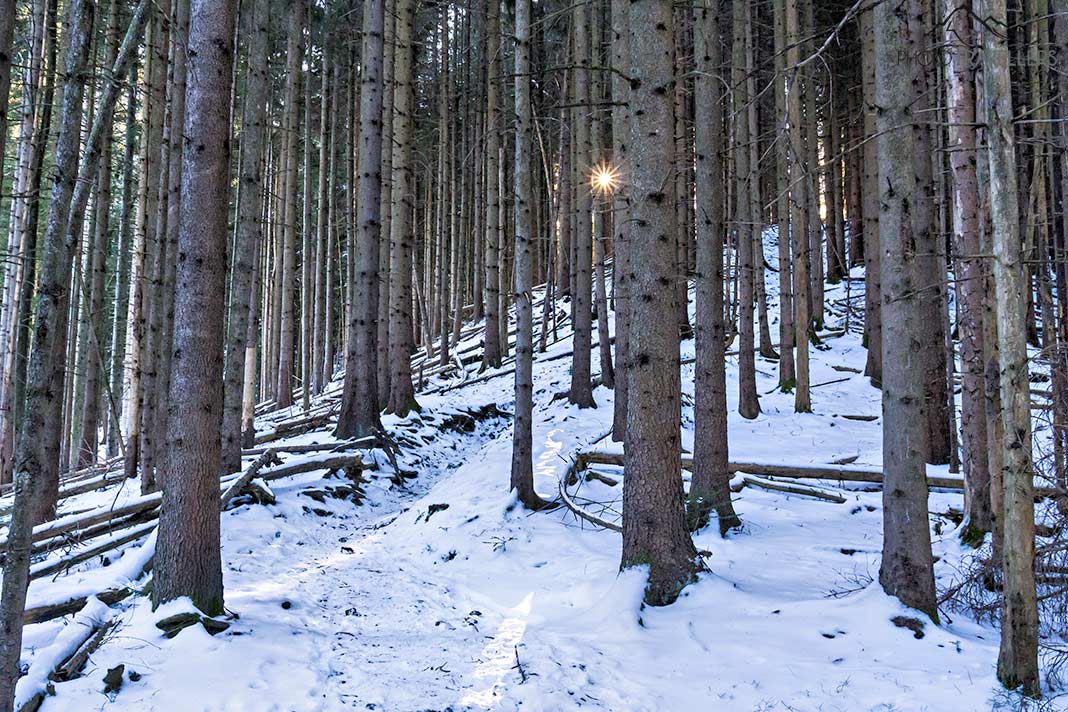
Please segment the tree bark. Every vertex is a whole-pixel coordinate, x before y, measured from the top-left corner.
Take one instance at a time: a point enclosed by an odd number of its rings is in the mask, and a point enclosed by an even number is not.
[[[285,179],[283,241],[281,270],[280,335],[277,362],[278,366],[275,399],[277,407],[286,408],[292,405],[296,321],[295,312],[297,261],[298,191],[298,160],[300,117],[299,105],[303,55],[303,26],[305,13],[302,1],[291,3],[288,25],[285,102],[286,115],[284,148],[286,180]]]
[[[510,488],[525,507],[536,511],[547,504],[538,496],[534,488],[532,450],[533,386],[532,364],[533,360],[533,326],[532,303],[534,244],[532,210],[533,197],[531,155],[533,135],[531,97],[530,54],[531,0],[517,0],[514,32],[515,108],[516,125],[514,185],[515,189],[515,276],[516,332],[515,406]]]
[[[415,47],[414,42],[415,0],[397,0],[396,9],[394,93],[392,159],[391,238],[389,281],[390,295],[389,363],[390,369],[388,411],[402,417],[420,408],[415,399],[411,368],[411,356],[414,351],[412,317],[412,264],[415,242],[413,219],[415,187],[412,163],[414,137],[415,85]]]
[[[102,140],[99,165],[97,169],[91,243],[88,262],[91,276],[86,308],[87,342],[85,365],[84,388],[82,395],[83,411],[81,422],[81,439],[76,467],[87,467],[95,462],[99,443],[102,366],[104,352],[103,325],[107,250],[111,239],[110,220],[111,198],[111,154],[113,113],[102,118],[107,123]],[[113,3],[109,10],[106,33],[106,49],[105,66],[113,66],[119,51],[118,5]],[[113,82],[120,81],[121,75],[110,77]]]
[[[703,0],[694,0],[695,115],[704,118],[695,124],[697,215],[697,250],[695,335],[696,348],[694,419],[694,471],[688,498],[688,519],[691,530],[707,526],[710,513],[715,509],[721,535],[741,524],[732,504],[729,491],[727,409],[723,283],[724,194],[722,157],[723,151],[723,114],[719,76],[723,68],[718,8],[723,4],[710,5]]]
[[[1001,561],[1003,570],[1002,636],[998,662],[998,678],[1007,689],[1021,688],[1030,697],[1040,695],[1037,653],[1038,618],[1034,572],[1034,517],[1032,443],[1025,314],[1026,294],[1019,230],[1019,215],[1009,54],[1005,0],[983,0],[979,4],[979,19],[983,22],[982,41],[983,73],[994,263],[994,296],[996,303],[1000,393],[1000,418],[1004,427],[1002,441],[990,444],[1003,452],[1001,510],[998,514],[1002,531]]]
[[[269,0],[254,0],[251,11],[247,12],[249,53],[241,137],[241,151],[239,173],[240,187],[237,210],[238,227],[233,261],[224,381],[224,403],[222,433],[222,472],[234,472],[241,469],[242,411],[246,368],[255,372],[255,361],[245,361],[248,344],[251,305],[256,296],[251,289],[262,241],[263,183],[263,165],[267,118],[266,107],[268,84]]]
[[[732,72],[734,128],[734,169],[737,182],[735,192],[736,205],[734,218],[739,277],[739,413],[745,419],[754,419],[761,413],[756,385],[754,299],[754,228],[757,218],[752,211],[759,200],[753,200],[754,192],[759,193],[757,166],[750,166],[750,141],[757,141],[757,136],[750,136],[749,111],[754,108],[747,91],[750,68],[747,63],[749,14],[748,4],[740,0],[732,3]]]
[[[649,566],[645,600],[652,605],[669,605],[696,575],[695,550],[687,530],[680,472],[680,393],[678,324],[665,316],[673,312],[676,297],[669,288],[676,276],[674,241],[668,231],[673,222],[675,208],[665,192],[665,176],[670,176],[674,166],[672,3],[667,0],[634,0],[629,6],[630,114],[629,166],[632,228],[630,237],[631,263],[642,267],[628,275],[631,303],[629,379],[630,385],[625,444],[625,477],[623,500],[623,545],[621,567]]]
[[[593,233],[592,214],[592,191],[584,172],[592,163],[591,126],[590,115],[592,108],[590,85],[590,8],[586,5],[575,6],[572,27],[574,39],[574,91],[575,161],[574,169],[576,192],[575,205],[576,227],[573,240],[573,266],[575,277],[573,300],[573,358],[569,396],[569,402],[581,408],[596,407],[591,386],[592,310],[592,281],[591,274]]]
[[[907,41],[910,18],[907,0],[893,0],[875,7],[873,25],[875,52],[875,101],[878,108],[877,145],[881,213],[879,219],[882,283],[886,300],[882,305],[883,351],[883,548],[879,579],[883,589],[906,605],[918,609],[937,621],[932,555],[927,513],[928,490],[925,471],[927,429],[921,349],[924,341],[915,327],[924,314],[912,266],[918,246],[913,213],[916,197],[910,56]]]
[[[776,141],[776,182],[777,244],[779,275],[779,354],[779,389],[784,392],[792,391],[796,383],[796,375],[794,355],[794,340],[795,336],[790,215],[790,147],[788,139],[788,117],[786,92],[789,82],[786,63],[786,0],[774,0],[774,38],[777,76],[775,84],[776,129],[781,134]]]
[[[19,669],[22,641],[22,621],[28,587],[32,526],[53,516],[55,500],[46,496],[54,480],[57,490],[62,419],[62,388],[67,312],[74,245],[66,230],[77,173],[83,98],[89,70],[88,63],[95,6],[91,0],[73,0],[68,9],[65,34],[64,80],[59,129],[54,156],[53,181],[38,284],[34,338],[27,375],[27,405],[14,452],[14,504],[9,524],[7,552],[3,564],[3,581],[0,596],[0,711],[11,711]]]
[[[976,166],[975,105],[974,74],[971,63],[972,46],[970,0],[946,0],[944,15],[946,19],[944,59],[946,67],[949,151],[952,176],[954,247],[958,256],[955,264],[957,319],[960,342],[962,375],[961,424],[962,432],[966,522],[963,537],[976,544],[993,526],[984,388],[984,337],[982,323],[985,278],[982,264]]]
[[[384,18],[384,0],[368,0],[364,12],[360,103],[359,168],[358,199],[356,205],[357,227],[354,302],[348,324],[349,340],[341,409],[335,435],[341,439],[370,435],[379,425],[374,344],[377,326],[371,316],[372,306],[377,307],[377,249],[380,227],[380,214],[383,78],[382,74]]]
[[[218,238],[227,229],[230,167],[230,105],[233,53],[234,4],[209,0],[191,0],[183,160],[183,189],[181,199],[175,310],[173,369],[167,408],[168,447],[162,465],[167,485],[164,489],[154,564],[153,602],[155,606],[186,596],[208,616],[224,612],[218,507],[223,393],[219,385],[223,377],[226,243]]]
[[[795,412],[811,412],[809,361],[808,351],[811,326],[810,304],[811,295],[808,264],[810,243],[810,227],[806,219],[805,183],[807,170],[801,113],[801,72],[798,67],[800,59],[800,35],[797,0],[786,0],[785,23],[787,47],[786,60],[791,76],[787,99],[791,162],[790,169],[791,234],[793,246],[795,354]]]
[[[863,240],[870,249],[864,249],[865,269],[865,297],[864,336],[867,353],[865,372],[875,387],[880,387],[882,379],[881,283],[879,221],[879,204],[878,165],[876,141],[866,140],[863,146]],[[873,11],[864,10],[859,13],[862,52],[863,138],[876,135],[876,109],[874,97],[874,75],[876,66],[874,42]]]
[[[621,188],[615,191],[613,209],[613,301],[615,313],[615,355],[614,374],[616,378],[613,406],[613,423],[612,440],[619,442],[624,441],[629,393],[628,373],[630,304],[627,277],[630,271],[629,250],[629,191]],[[628,143],[629,139],[628,110],[625,101],[629,98],[628,73],[628,14],[629,0],[611,0],[612,32],[611,60],[612,132],[612,167],[619,170],[628,164]],[[562,203],[561,216],[567,215]],[[565,194],[569,196],[569,190],[565,188]]]
[[[908,48],[912,56],[913,125],[917,189],[913,206],[914,234],[918,242],[914,268],[917,272],[916,286],[923,294],[921,305],[924,315],[922,322],[925,326],[920,332],[926,343],[922,350],[928,441],[927,461],[933,464],[948,464],[951,459],[951,449],[946,338],[944,323],[946,263],[943,246],[945,238],[938,227],[935,209],[935,188],[931,157],[933,151],[931,129],[932,104],[925,51],[930,39],[925,34],[926,19],[931,10],[929,0],[909,0],[908,9],[910,14]]]
[[[485,290],[485,323],[484,368],[499,368],[501,361],[499,314],[499,248],[501,236],[498,204],[501,198],[497,191],[498,159],[501,126],[499,88],[501,59],[500,12],[498,0],[485,0],[488,63],[486,86],[486,104],[487,126],[485,146],[486,181]]]

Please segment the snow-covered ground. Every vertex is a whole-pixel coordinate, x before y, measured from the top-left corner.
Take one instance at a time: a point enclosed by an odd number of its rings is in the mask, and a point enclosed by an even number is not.
[[[179,602],[153,613],[145,596],[117,605],[118,623],[78,680],[56,684],[44,712],[103,710],[515,710],[939,711],[988,709],[996,689],[997,631],[945,611],[940,626],[927,622],[921,639],[889,619],[909,612],[883,594],[876,582],[881,542],[881,493],[844,489],[845,505],[746,487],[735,498],[745,528],[722,540],[712,527],[694,537],[710,569],[670,608],[642,608],[642,572],[619,573],[620,536],[585,525],[563,508],[535,515],[514,507],[508,484],[512,428],[506,418],[489,418],[471,432],[440,432],[437,425],[449,412],[494,403],[507,412],[512,406],[512,376],[503,376],[420,398],[426,418],[386,419],[388,430],[427,438],[422,447],[405,447],[400,464],[419,473],[397,485],[383,457],[360,506],[344,500],[310,501],[301,491],[324,484],[321,472],[271,482],[278,504],[241,506],[222,515],[226,607],[235,614],[230,629],[212,638],[198,625],[166,640],[153,623],[183,608]],[[844,419],[844,415],[879,415],[880,396],[859,373],[866,357],[858,334],[851,332],[812,350],[812,384],[813,414],[794,414],[792,395],[776,392],[776,363],[757,357],[762,414],[750,422],[737,416],[736,358],[729,365],[731,460],[823,465],[855,456],[857,465],[880,465],[880,422]],[[534,452],[536,488],[552,499],[575,451],[611,448],[612,391],[595,390],[597,409],[578,410],[552,397],[568,385],[570,358],[548,359],[571,349],[567,331],[535,364]],[[940,585],[947,585],[963,555],[952,521],[938,514],[962,506],[960,493],[932,492],[930,515]],[[88,564],[57,580],[35,581],[30,601],[58,600],[78,589],[92,590],[102,569]],[[68,619],[27,628],[26,662],[53,642],[65,626],[82,624]],[[621,487],[589,482],[579,494],[601,502],[618,500]],[[118,693],[104,694],[104,672],[121,663],[129,676]],[[137,571],[144,546],[135,542],[114,566]],[[113,490],[64,502],[68,511],[86,508],[116,494]],[[684,403],[693,401],[693,367],[683,366]],[[684,445],[692,443],[692,408],[684,405]],[[330,439],[325,430],[293,439],[303,443]],[[846,296],[842,286],[828,290],[828,301]],[[682,358],[693,355],[693,341],[686,341]],[[772,300],[776,274],[768,272]]]

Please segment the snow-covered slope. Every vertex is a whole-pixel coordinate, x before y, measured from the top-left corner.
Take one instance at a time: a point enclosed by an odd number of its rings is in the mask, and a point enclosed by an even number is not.
[[[385,423],[394,432],[426,439],[420,446],[404,445],[400,465],[419,474],[400,483],[382,456],[360,506],[341,499],[315,503],[300,492],[325,483],[320,472],[272,482],[278,504],[242,506],[223,515],[226,606],[237,616],[228,630],[213,638],[197,625],[165,640],[153,622],[184,608],[178,603],[153,613],[144,596],[118,606],[118,625],[78,679],[56,685],[44,711],[123,710],[570,710],[986,710],[996,686],[997,631],[953,615],[925,626],[921,637],[890,622],[895,615],[911,615],[872,582],[878,571],[881,542],[881,493],[846,489],[844,505],[746,487],[735,497],[745,528],[723,540],[711,529],[695,536],[709,568],[673,607],[642,608],[642,572],[619,573],[620,535],[581,523],[564,508],[534,515],[515,507],[508,491],[511,431],[508,419],[486,418],[471,432],[440,431],[445,414],[492,403],[510,411],[512,377],[504,375],[420,398],[426,417]],[[736,361],[729,365],[731,460],[820,465],[855,456],[857,465],[880,464],[880,422],[845,419],[844,415],[879,415],[879,395],[858,372],[865,358],[859,335],[850,332],[812,352],[812,383],[813,414],[793,414],[792,395],[776,392],[776,364],[757,358],[762,415],[750,422],[736,416]],[[567,332],[559,331],[560,340],[535,362],[534,458],[537,489],[551,499],[575,452],[592,447],[611,450],[612,391],[596,389],[597,409],[579,410],[553,397],[569,383],[569,365]],[[952,521],[937,514],[962,505],[959,493],[933,492],[930,510],[940,584],[950,581],[962,556]],[[605,518],[618,517],[620,487],[588,482],[579,493]],[[28,628],[26,659],[53,640],[66,620]],[[119,692],[104,695],[103,673],[122,663],[128,676]],[[684,408],[684,445],[692,443],[692,409]],[[693,366],[683,366],[683,390],[693,397]],[[297,443],[329,440],[326,430],[294,438]],[[828,301],[845,299],[844,286],[828,290]],[[683,343],[683,358],[694,355],[691,341]],[[84,572],[68,574],[71,589]]]

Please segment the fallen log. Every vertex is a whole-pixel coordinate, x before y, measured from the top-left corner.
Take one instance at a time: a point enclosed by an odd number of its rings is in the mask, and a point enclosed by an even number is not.
[[[100,630],[112,620],[114,614],[104,603],[91,598],[83,606],[71,625],[65,627],[51,644],[37,653],[26,675],[18,680],[15,693],[14,708],[17,712],[34,712],[39,709],[45,698],[50,678],[69,664],[78,653]]]
[[[285,437],[293,436],[316,429],[328,423],[332,418],[336,417],[336,409],[332,407],[329,411],[318,415],[303,417],[294,420],[284,421],[278,424],[271,430],[257,435],[254,444],[258,445]]]
[[[346,470],[353,468],[368,469],[360,455],[356,454],[339,454],[325,458],[304,460],[296,463],[288,464],[266,470],[260,474],[260,478],[266,481],[274,480],[298,474],[324,469],[329,471]]]
[[[138,589],[134,584],[119,586],[113,586],[97,593],[84,596],[76,596],[64,601],[25,609],[23,617],[24,626],[44,622],[76,613],[84,607],[88,600],[95,598],[110,607],[133,595],[147,592],[151,587],[151,578]],[[136,581],[140,581],[152,570],[153,560],[153,555],[149,555],[146,562],[136,577]]]
[[[117,620],[111,619],[101,626],[88,640],[84,642],[70,658],[55,669],[49,678],[56,681],[66,681],[80,677],[81,672],[87,662],[90,655],[96,651],[116,624]]]
[[[335,441],[321,443],[315,443],[299,445],[277,445],[270,447],[259,447],[249,448],[242,451],[243,456],[261,455],[269,450],[273,450],[276,453],[288,453],[299,454],[324,451],[341,451],[372,446],[376,441],[375,436],[369,436],[355,440]]]
[[[843,482],[864,482],[876,484],[882,484],[882,471],[875,469],[866,469],[827,465],[785,465],[772,463],[730,462],[727,467],[730,474],[742,473],[791,479],[819,479]],[[623,455],[619,453],[590,452],[577,453],[573,470],[577,472],[583,470],[590,465],[602,464],[623,467]],[[958,490],[963,490],[963,478],[954,477],[928,476],[928,486],[933,487]],[[693,471],[693,457],[683,456],[680,461],[683,469]],[[1036,492],[1049,488],[1036,488]]]
[[[248,467],[240,477],[235,480],[225,489],[220,498],[220,510],[224,510],[233,498],[239,495],[252,479],[256,477],[262,468],[271,464],[282,464],[274,449],[267,449]]]
[[[67,555],[31,566],[30,573],[30,580],[41,578],[64,571],[77,564],[149,535],[155,530],[158,522],[152,521],[121,534],[89,548],[77,550]]]
[[[83,479],[61,487],[56,500],[63,500],[78,495],[107,488],[125,479],[125,474],[120,470],[99,475],[95,475],[92,479]],[[0,516],[9,516],[12,506],[8,505],[0,509]]]
[[[42,540],[33,544],[31,554],[35,556],[62,548],[82,544],[94,538],[138,524],[158,518],[158,508],[146,511],[138,512],[132,515],[115,520],[108,521],[76,531]]]
[[[746,475],[742,477],[740,483],[731,487],[732,492],[739,492],[746,486],[759,488],[771,491],[781,492],[814,498],[841,504],[847,501],[845,497],[813,488],[785,484]]]

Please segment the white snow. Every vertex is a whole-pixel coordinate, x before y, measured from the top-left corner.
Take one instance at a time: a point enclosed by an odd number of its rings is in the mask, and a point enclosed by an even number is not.
[[[79,679],[57,684],[43,711],[126,710],[542,710],[732,710],[745,711],[986,710],[996,689],[997,630],[944,611],[940,626],[927,621],[922,640],[889,622],[896,615],[916,616],[882,593],[877,581],[881,543],[881,492],[822,484],[848,499],[844,505],[746,488],[735,499],[745,529],[722,540],[712,526],[694,537],[709,569],[669,608],[642,607],[643,571],[619,572],[620,536],[579,522],[564,509],[534,515],[517,507],[507,490],[512,430],[507,419],[484,420],[472,433],[441,432],[433,421],[458,410],[493,403],[511,410],[512,375],[422,397],[423,417],[385,419],[389,430],[426,443],[402,446],[401,466],[419,473],[398,486],[381,451],[361,506],[342,500],[311,501],[301,490],[340,483],[316,472],[270,482],[278,504],[243,506],[222,514],[226,607],[236,615],[229,630],[214,637],[196,625],[168,641],[153,624],[173,608],[153,613],[145,596],[115,606],[120,623]],[[762,414],[750,422],[736,416],[736,359],[729,364],[731,460],[825,465],[852,456],[858,466],[880,466],[880,422],[847,421],[842,414],[879,415],[880,395],[861,375],[832,367],[863,368],[865,353],[858,334],[851,332],[812,351],[812,383],[846,380],[813,388],[813,414],[794,414],[792,395],[775,391],[777,364],[757,357]],[[597,409],[579,410],[552,398],[569,384],[570,358],[535,364],[534,460],[537,490],[551,499],[575,451],[591,447],[619,451],[609,438],[613,392],[596,388]],[[960,493],[934,491],[929,502],[938,576],[944,586],[965,554],[952,523],[936,514],[961,505]],[[61,622],[28,627],[25,654],[35,674],[64,636]],[[109,570],[85,566],[57,580],[34,582],[32,600],[59,600],[86,588],[85,577]],[[589,481],[579,494],[614,506],[595,512],[618,518],[620,488]],[[102,693],[104,671],[120,663],[140,675],[109,698]],[[150,540],[110,567],[125,576],[138,569]],[[71,512],[111,500],[115,490],[83,496],[65,504]],[[569,332],[563,328],[543,359],[570,350]],[[693,404],[693,365],[683,367],[684,403]],[[692,407],[684,405],[684,446],[692,447]],[[330,439],[326,430],[290,440],[303,443]],[[774,299],[776,274],[767,273],[769,298]],[[828,300],[845,296],[840,287],[828,289]],[[683,358],[693,355],[693,341],[683,343]]]

